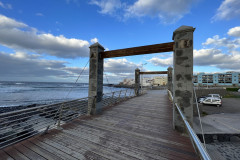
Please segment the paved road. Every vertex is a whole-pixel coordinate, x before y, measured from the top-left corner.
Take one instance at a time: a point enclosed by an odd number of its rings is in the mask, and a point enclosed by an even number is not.
[[[200,104],[199,106],[203,112],[205,112],[209,115],[202,117],[202,121],[204,132],[205,133],[212,134],[217,133],[226,134],[224,133],[231,134],[240,134],[240,123],[239,125],[240,119],[240,98],[223,98],[222,101],[223,102],[222,107],[211,106],[209,105],[204,105]],[[201,133],[200,127],[199,125],[199,121],[198,117],[194,117],[194,128],[196,132],[197,133]]]

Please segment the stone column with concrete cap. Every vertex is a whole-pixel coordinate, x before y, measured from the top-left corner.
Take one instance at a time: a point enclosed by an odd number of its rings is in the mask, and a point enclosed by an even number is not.
[[[90,49],[89,76],[89,87],[88,96],[90,97],[97,96],[94,98],[89,98],[88,105],[88,114],[94,115],[97,114],[101,113],[102,109],[102,104],[103,86],[103,65],[104,61],[101,57],[100,53],[104,51],[104,47],[102,47],[98,42],[93,44],[89,47]]]
[[[136,68],[138,69],[135,69],[135,95],[138,96],[139,95],[140,83],[140,69]]]
[[[172,67],[168,67],[168,91],[169,89],[172,93],[172,74],[173,68]]]
[[[193,32],[196,29],[190,26],[182,26],[180,27],[174,31],[173,35],[173,39],[175,43],[174,45],[173,66],[174,70],[173,71],[173,91],[174,103],[177,103],[181,109],[191,126],[192,126],[193,120],[193,96],[194,98],[193,89],[193,81],[192,83],[193,75]],[[183,133],[187,133],[183,122],[176,108],[175,109],[173,114],[175,115],[173,120],[174,122],[174,126],[173,127],[177,130]]]

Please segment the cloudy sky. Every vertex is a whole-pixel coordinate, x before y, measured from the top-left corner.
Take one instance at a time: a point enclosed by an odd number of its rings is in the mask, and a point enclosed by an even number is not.
[[[194,34],[194,73],[201,72],[215,72],[240,71],[240,0],[216,0],[212,1],[206,0],[101,0],[54,0],[48,1],[36,0],[32,1],[26,0],[0,0],[0,81],[41,81],[74,82],[78,75],[84,70],[80,78],[80,82],[88,82],[88,74],[89,46],[97,41],[104,46],[106,50],[110,50],[162,43],[171,42],[173,31],[182,25],[187,25],[196,27]],[[134,73],[135,68],[151,71],[166,71],[168,66],[172,66],[172,53],[158,53],[154,54],[105,59],[104,66],[104,80],[108,79],[109,83],[116,83],[126,78],[132,78]]]

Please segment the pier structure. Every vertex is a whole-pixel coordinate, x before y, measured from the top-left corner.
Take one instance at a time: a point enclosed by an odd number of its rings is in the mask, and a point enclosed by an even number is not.
[[[121,57],[126,56],[132,56],[136,55],[158,53],[165,52],[169,52],[173,51],[173,70],[170,68],[168,69],[169,73],[164,71],[164,74],[168,74],[169,82],[172,80],[168,87],[172,90],[173,100],[173,106],[176,103],[180,105],[184,114],[191,125],[192,125],[193,121],[193,87],[192,83],[193,75],[193,33],[195,28],[188,26],[181,26],[173,32],[172,38],[174,42],[163,43],[159,44],[144,46],[123,49],[104,51],[104,47],[101,46],[98,42],[90,46],[90,57],[89,80],[89,96],[96,96],[96,100],[89,104],[88,108],[92,114],[101,113],[101,103],[103,80],[103,73],[104,67],[103,62],[105,58]],[[173,109],[173,128],[181,132],[186,132],[185,127],[177,110]],[[138,95],[139,94],[140,78],[138,77],[142,73],[137,69],[135,72],[135,94]]]
[[[173,32],[173,42],[130,48],[108,51],[104,51],[104,47],[97,43],[90,46],[89,85],[89,96],[85,98],[62,103],[37,107],[9,113],[0,114],[1,133],[3,132],[2,128],[8,129],[12,132],[4,132],[4,139],[0,143],[0,158],[13,160],[22,159],[71,159],[75,160],[92,159],[109,159],[113,160],[126,159],[141,160],[139,159],[154,160],[162,159],[187,160],[202,159],[207,160],[211,159],[192,128],[193,114],[193,87],[192,83],[193,69],[193,36],[194,28],[189,26],[182,26]],[[135,70],[135,77],[136,83],[134,97],[132,92],[119,92],[116,96],[115,92],[103,95],[103,81],[104,59],[107,58],[166,52],[170,52],[173,51],[173,68],[169,67],[168,71],[154,72],[150,74],[168,74],[168,83],[168,91],[162,90],[154,90],[150,91],[146,94],[140,94],[139,90],[140,82],[140,74],[149,74],[138,69]],[[25,111],[30,118],[40,118],[42,126],[35,130],[30,126],[26,126],[28,119],[24,118]],[[56,129],[56,119],[63,129]],[[25,125],[23,132],[17,122]],[[17,129],[11,131],[12,127]],[[14,117],[18,119],[12,121]],[[39,134],[40,129],[43,134]]]

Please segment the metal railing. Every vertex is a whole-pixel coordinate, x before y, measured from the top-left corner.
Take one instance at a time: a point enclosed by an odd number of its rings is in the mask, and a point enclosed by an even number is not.
[[[132,89],[128,89],[126,90],[122,90],[114,92],[104,94],[103,97],[102,103],[103,107],[103,108],[109,106],[120,102],[133,97],[135,96],[134,90]]]
[[[88,102],[94,102],[95,96],[93,97],[88,97],[59,103],[40,106],[8,112],[0,114],[0,149],[8,146],[33,136],[40,133],[45,132],[50,129],[60,127],[61,125],[81,116],[88,115]],[[103,108],[120,102],[126,100],[135,96],[134,90],[129,89],[127,90],[123,90],[115,92],[107,93],[103,95],[102,104]]]
[[[187,130],[193,146],[195,150],[196,154],[197,153],[201,159],[206,160],[211,160],[211,158],[206,150],[206,149],[203,145],[194,131],[184,115],[181,110],[177,103],[174,103],[172,94],[168,89],[168,93],[170,98],[174,104],[174,105],[177,109],[182,119]]]

